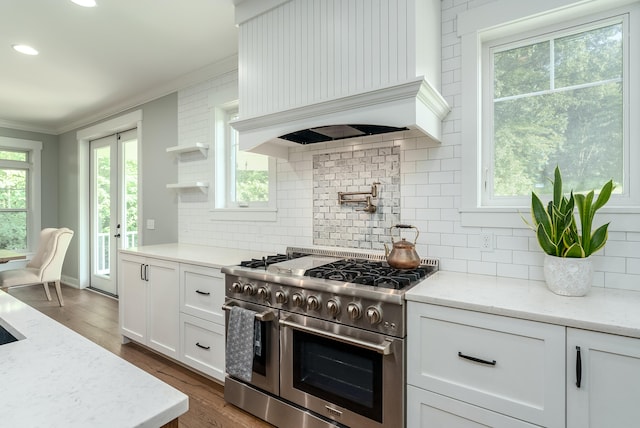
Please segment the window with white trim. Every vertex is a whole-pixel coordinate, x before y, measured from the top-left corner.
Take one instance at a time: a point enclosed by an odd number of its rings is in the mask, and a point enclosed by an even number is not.
[[[629,174],[624,162],[628,149],[628,133],[624,133],[624,94],[626,83],[622,65],[628,62],[622,43],[627,24],[625,15],[508,43],[500,41],[485,44],[483,58],[489,69],[484,78],[486,89],[482,108],[483,123],[487,124],[483,138],[482,160],[486,171],[483,198],[483,205],[527,205],[532,191],[549,196],[552,192],[550,180],[556,165],[562,170],[564,186],[578,192],[599,188],[612,177],[618,194],[629,193],[623,178]]]
[[[260,212],[268,212],[275,213],[275,202],[276,164],[275,159],[267,156],[239,150],[238,132],[229,124],[238,117],[237,101],[216,108],[214,113],[216,150],[215,173],[216,178],[215,207],[216,211],[224,210],[237,213],[227,218],[220,212],[213,216],[218,219],[241,220],[275,220],[270,215],[261,218]]]
[[[40,229],[40,213],[35,211],[36,201],[40,199],[39,188],[41,142],[4,138],[0,138],[0,248],[22,251],[29,251],[34,245]]]
[[[639,3],[612,10],[605,1],[594,1],[586,11],[579,3],[555,11],[543,9],[551,2],[541,0],[540,5],[528,4],[523,16],[514,8],[506,7],[502,19],[501,1],[489,4],[494,12],[493,16],[483,13],[484,5],[459,19],[459,33],[462,38],[462,139],[463,143],[462,224],[466,226],[522,227],[520,217],[509,214],[529,208],[531,191],[550,195],[550,179],[557,164],[561,169],[565,188],[581,192],[599,188],[612,177],[616,185],[615,193],[605,211],[611,214],[634,214],[640,212],[640,171],[633,166],[640,160],[640,146],[632,143],[640,137],[638,122],[630,119],[638,115],[639,91],[632,77],[640,74],[640,37],[629,29],[640,19]],[[627,220],[617,225],[626,228]]]

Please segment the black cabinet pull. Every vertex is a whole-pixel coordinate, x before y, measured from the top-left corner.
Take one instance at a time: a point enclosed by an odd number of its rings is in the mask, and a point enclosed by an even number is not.
[[[140,276],[141,280],[145,281],[144,274],[144,266],[146,265],[142,264],[140,266]]]
[[[144,278],[148,283],[149,279],[149,273],[148,275],[149,266],[147,263],[145,266],[145,275],[144,273],[145,278]]]
[[[210,346],[206,346],[202,345],[198,342],[197,341],[196,346],[197,346],[202,349],[209,350],[210,348]]]
[[[474,357],[463,354],[462,352],[458,352],[458,357],[466,359],[475,362],[487,365],[495,366],[496,364],[496,360],[489,361]]]
[[[577,389],[581,387],[582,368],[581,357],[581,350],[579,346],[576,346],[576,383]]]
[[[202,295],[208,295],[206,296],[210,295],[210,292],[204,292],[196,289],[195,292]]]

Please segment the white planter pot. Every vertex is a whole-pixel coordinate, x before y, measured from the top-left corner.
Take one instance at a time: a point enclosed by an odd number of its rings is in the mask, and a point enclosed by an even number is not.
[[[544,264],[544,275],[547,286],[551,291],[559,295],[568,296],[583,296],[587,294],[592,285],[594,271],[591,257],[583,258],[565,258],[545,255]]]

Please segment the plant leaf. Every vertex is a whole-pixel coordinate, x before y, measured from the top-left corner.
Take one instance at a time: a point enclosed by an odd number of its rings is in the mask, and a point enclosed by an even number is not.
[[[542,224],[539,224],[536,231],[536,235],[540,246],[545,253],[550,255],[561,256],[558,253],[558,247],[553,242],[550,237],[545,230]]]
[[[562,193],[562,180],[560,171],[557,165],[554,171],[554,183],[553,181],[554,186],[553,201],[555,206],[561,206],[561,202],[563,194]]]
[[[579,243],[575,243],[569,247],[565,252],[563,256],[565,257],[578,258],[583,258],[585,257],[585,253],[582,247]]]
[[[591,237],[591,245],[589,253],[585,256],[588,256],[600,250],[605,244],[608,238],[608,229],[609,223],[608,223],[601,226],[595,231]]]
[[[596,211],[605,205],[608,201],[610,197],[612,192],[615,187],[612,180],[609,180],[602,188],[595,203],[592,208],[593,212],[592,215],[594,215]]]
[[[531,211],[533,219],[534,227],[538,227],[541,223],[549,236],[551,233],[551,219],[539,197],[534,193],[532,191],[532,204]]]
[[[591,207],[591,201],[592,201],[594,192],[590,191],[586,196],[583,194],[579,194],[575,195],[581,224],[581,231],[582,247],[586,253],[590,253],[591,229],[592,222]]]

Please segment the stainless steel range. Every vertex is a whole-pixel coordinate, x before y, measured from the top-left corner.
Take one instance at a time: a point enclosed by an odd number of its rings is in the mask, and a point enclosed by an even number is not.
[[[227,317],[227,329],[231,311],[236,307],[255,312],[254,334],[255,350],[250,381],[227,372],[225,383],[225,400],[279,427],[321,427],[396,428],[404,426],[405,402],[405,292],[438,270],[438,260],[422,258],[420,267],[412,270],[397,270],[388,266],[383,255],[351,250],[319,248],[288,248],[287,253],[244,262],[239,266],[224,267]]]

